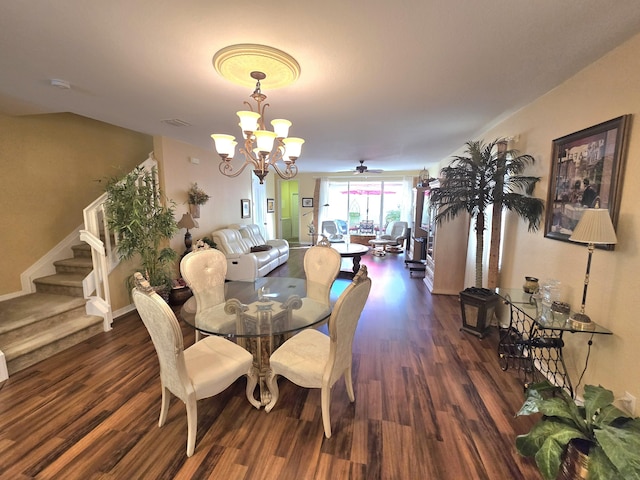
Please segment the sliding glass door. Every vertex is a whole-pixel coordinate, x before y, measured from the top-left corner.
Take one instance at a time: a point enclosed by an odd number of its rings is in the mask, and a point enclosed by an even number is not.
[[[410,199],[403,198],[407,195],[406,183],[401,180],[395,181],[339,181],[329,180],[328,191],[328,205],[325,210],[326,217],[321,220],[335,220],[342,234],[369,234],[383,232],[390,221],[408,219],[410,215]]]

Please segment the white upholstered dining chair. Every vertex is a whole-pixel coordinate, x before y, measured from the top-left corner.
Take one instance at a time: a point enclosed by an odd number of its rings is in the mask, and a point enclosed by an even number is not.
[[[325,246],[312,246],[306,251],[303,261],[303,265],[306,281],[306,296],[301,298],[303,307],[293,312],[293,316],[319,318],[329,315],[331,311],[330,296],[331,288],[339,272],[341,264],[341,256],[335,249]]]
[[[195,327],[208,325],[212,329],[227,323],[235,323],[236,315],[225,313],[225,292],[224,287],[227,270],[227,261],[225,255],[217,249],[208,248],[191,252],[182,258],[180,265],[180,272],[186,283],[193,293],[193,297],[189,299],[183,308],[189,311],[195,310]],[[202,333],[196,329],[196,342],[202,338]]]
[[[174,313],[167,303],[155,293],[139,272],[135,274],[136,286],[132,292],[134,303],[141,318],[150,335],[159,360],[162,398],[159,426],[163,426],[167,418],[171,393],[186,404],[188,430],[186,452],[188,457],[194,454],[197,429],[197,401],[206,398],[211,397],[223,391],[243,375],[247,375],[247,397],[253,391],[257,383],[257,377],[252,368],[253,358],[251,354],[241,347],[221,337],[209,336],[184,350],[182,332]]]
[[[352,345],[357,324],[368,297],[371,287],[371,280],[367,277],[367,266],[362,266],[351,283],[340,296],[335,305],[328,323],[329,336],[315,329],[307,329],[295,335],[281,345],[270,357],[270,369],[267,380],[268,387],[272,397],[265,409],[268,413],[274,408],[279,396],[277,377],[282,375],[302,388],[321,388],[321,406],[324,431],[327,438],[331,437],[330,408],[330,398],[331,388],[340,378],[344,376],[348,396],[351,402],[355,401],[352,379]]]

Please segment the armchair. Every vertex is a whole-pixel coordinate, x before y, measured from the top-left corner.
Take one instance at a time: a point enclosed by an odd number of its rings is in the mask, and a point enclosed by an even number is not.
[[[338,225],[334,220],[322,221],[322,226],[321,233],[326,236],[330,243],[344,243],[343,235],[340,233]]]
[[[401,221],[393,221],[388,224],[384,234],[380,235],[380,237],[369,241],[369,243],[375,248],[382,248],[383,254],[385,250],[390,250],[390,247],[399,250],[402,246],[407,236],[407,232],[408,226],[407,222]]]

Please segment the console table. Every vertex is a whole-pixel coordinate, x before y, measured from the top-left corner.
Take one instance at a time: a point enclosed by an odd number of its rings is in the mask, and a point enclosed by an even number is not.
[[[508,327],[501,327],[498,348],[498,355],[501,368],[505,371],[512,367],[523,379],[525,388],[536,381],[545,379],[574,395],[573,386],[567,372],[563,356],[563,336],[564,332],[588,334],[592,334],[588,341],[590,346],[594,334],[613,334],[609,330],[593,322],[589,330],[575,330],[567,320],[569,315],[542,311],[532,295],[524,292],[522,288],[497,288],[496,292],[510,309],[510,318]]]

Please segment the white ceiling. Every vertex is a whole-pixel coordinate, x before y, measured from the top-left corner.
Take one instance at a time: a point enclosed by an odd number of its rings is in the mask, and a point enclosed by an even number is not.
[[[268,118],[286,118],[294,122],[289,134],[307,139],[298,163],[301,172],[322,172],[350,170],[363,158],[371,169],[418,170],[446,157],[493,124],[548,91],[640,31],[640,3],[636,0],[348,0],[253,2],[242,0],[222,2],[214,0],[110,0],[106,1],[60,0],[52,1],[4,1],[0,3],[0,112],[12,115],[58,112],[70,112],[152,135],[164,135],[213,151],[211,132],[239,135],[236,114],[252,90],[225,82],[213,69],[211,58],[220,48],[237,43],[257,43],[279,48],[294,56],[301,66],[301,76],[294,85],[263,93],[269,96]],[[73,87],[66,91],[49,85],[52,78],[65,79]],[[175,127],[164,124],[162,119],[181,119],[192,126]],[[505,137],[519,132],[504,132]]]

